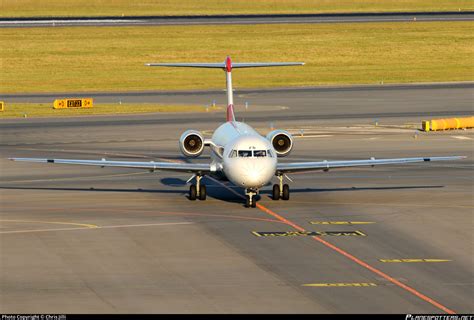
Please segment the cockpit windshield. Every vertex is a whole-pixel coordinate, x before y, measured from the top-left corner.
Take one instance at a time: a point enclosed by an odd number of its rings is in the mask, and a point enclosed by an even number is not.
[[[230,150],[228,157],[231,158],[239,157],[243,158],[256,157],[260,158],[263,157],[273,157],[273,156],[270,150],[252,150],[232,150],[231,152]]]
[[[253,151],[254,157],[266,157],[267,155],[267,154],[266,150],[255,150]]]
[[[238,156],[241,157],[252,157],[252,151],[250,150],[239,150],[238,152]]]

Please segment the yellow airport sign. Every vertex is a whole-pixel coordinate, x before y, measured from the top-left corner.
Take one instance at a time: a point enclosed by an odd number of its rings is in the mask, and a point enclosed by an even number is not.
[[[380,262],[389,263],[411,263],[430,262],[449,262],[452,260],[442,259],[422,259],[417,258],[413,259],[379,259]]]
[[[93,107],[93,99],[91,98],[73,98],[69,99],[58,99],[54,101],[53,108],[56,109],[77,108],[89,108]]]
[[[312,283],[310,284],[304,284],[301,286],[310,287],[373,287],[378,285],[374,283]]]
[[[461,118],[454,118],[438,119],[427,121],[422,121],[422,131],[435,131],[446,130],[459,129],[474,128],[474,117],[463,117]]]
[[[0,101],[0,112],[3,112],[5,108],[5,103],[2,101]]]
[[[261,232],[253,231],[252,234],[258,237],[283,237],[306,236],[368,236],[362,232],[358,230],[354,231],[287,231],[265,232]]]

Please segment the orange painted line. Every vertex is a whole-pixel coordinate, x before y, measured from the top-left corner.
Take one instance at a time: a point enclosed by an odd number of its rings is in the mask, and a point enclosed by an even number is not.
[[[312,238],[356,263],[364,267],[374,273],[382,277],[396,285],[401,288],[409,292],[423,300],[431,304],[441,310],[449,314],[456,314],[456,312],[448,308],[425,295],[414,289],[406,285],[381,271],[373,267],[342,249],[324,240],[318,236],[313,236]],[[300,226],[281,216],[269,209],[262,205],[257,202],[256,207],[262,211],[268,214],[300,231],[305,232],[306,230]],[[228,190],[240,197],[244,198],[243,196],[216,179],[208,176],[209,178],[218,183]]]
[[[425,301],[440,309],[449,314],[455,314],[455,312],[425,295],[414,289],[406,285],[383,272],[375,268],[340,248],[324,240],[318,236],[313,236],[312,238],[353,261],[354,262],[362,266],[376,274],[382,277],[403,289],[404,289]],[[257,207],[261,210],[284,222],[298,230],[303,232],[306,231],[305,229],[279,215],[271,210],[262,205],[257,203]]]
[[[449,314],[455,314],[456,312],[448,308],[411,287],[406,285],[392,277],[352,255],[340,248],[324,240],[318,236],[313,236],[312,238],[320,243],[344,256],[363,267],[380,276],[384,278],[392,283],[414,295],[423,300],[431,304],[441,310]],[[306,232],[306,230],[300,226],[283,217],[264,206],[258,203],[255,205],[262,211],[268,214],[301,232]],[[227,186],[216,179],[211,179],[220,184],[224,187],[240,197],[244,197],[242,195],[236,192]]]

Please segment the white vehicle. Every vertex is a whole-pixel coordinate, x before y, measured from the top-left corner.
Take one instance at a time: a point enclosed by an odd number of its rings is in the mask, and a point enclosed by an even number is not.
[[[293,140],[291,135],[283,130],[274,130],[264,137],[257,133],[253,128],[246,124],[235,120],[231,72],[233,68],[270,67],[300,65],[305,65],[300,62],[268,63],[232,63],[229,56],[223,63],[150,63],[146,66],[214,68],[222,69],[226,72],[227,92],[227,115],[226,122],[218,127],[214,132],[211,139],[205,139],[201,133],[195,130],[186,130],[179,139],[179,148],[186,157],[194,158],[202,154],[204,147],[210,147],[212,163],[204,164],[186,163],[113,161],[109,160],[44,159],[38,158],[14,158],[10,160],[45,163],[85,165],[89,166],[129,168],[150,170],[151,172],[160,171],[173,171],[190,173],[194,174],[188,181],[195,179],[195,184],[191,184],[189,191],[189,200],[205,200],[207,195],[206,186],[200,182],[204,175],[209,175],[222,179],[227,179],[234,184],[245,189],[246,207],[256,207],[256,196],[261,188],[269,183],[274,176],[278,177],[279,183],[273,185],[272,200],[288,200],[291,193],[288,184],[283,184],[283,178],[286,173],[308,171],[328,170],[339,168],[435,161],[454,160],[465,158],[461,156],[382,159],[335,161],[303,162],[297,163],[278,163],[278,158],[288,156],[293,147]]]

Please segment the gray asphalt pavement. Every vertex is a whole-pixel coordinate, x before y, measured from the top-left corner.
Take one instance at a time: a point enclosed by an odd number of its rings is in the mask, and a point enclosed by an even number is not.
[[[153,16],[123,17],[119,16],[113,17],[61,17],[49,18],[45,17],[41,18],[0,18],[0,28],[27,27],[50,27],[73,26],[149,26],[172,25],[208,25],[231,24],[273,24],[310,23],[361,23],[370,22],[437,21],[470,21],[474,20],[474,12],[459,11],[461,12],[431,12],[379,13],[313,14],[237,15],[193,16]]]
[[[209,135],[224,118],[224,112],[87,117],[60,119],[13,119],[0,121],[0,313],[413,313],[474,313],[473,272],[473,130],[430,133],[418,132],[413,124],[428,115],[455,112],[472,113],[472,87],[400,89],[244,93],[238,97],[237,118],[243,117],[263,134],[270,129],[269,122],[296,134],[294,152],[282,161],[357,159],[421,156],[465,155],[469,158],[460,161],[379,167],[292,175],[290,200],[274,202],[269,198],[271,185],[262,190],[259,209],[244,208],[240,189],[206,178],[209,196],[207,201],[189,201],[186,196],[188,176],[174,173],[152,173],[117,169],[19,163],[8,161],[6,157],[58,157],[63,158],[186,161],[179,155],[177,139],[184,130],[193,127]],[[308,231],[359,231],[366,236],[321,236],[340,251],[306,236],[257,237],[253,232],[295,231],[294,224]],[[223,101],[223,94],[153,95],[146,99],[208,102],[213,98]],[[345,255],[342,251],[393,278],[397,285]],[[210,161],[207,154],[194,161]],[[374,126],[374,115],[379,116],[379,126]],[[251,101],[248,111],[242,105],[247,100]],[[341,224],[352,221],[367,224]],[[99,99],[117,99],[115,95]]]
[[[474,83],[441,84],[397,85],[297,88],[253,89],[235,89],[234,98],[237,110],[237,119],[278,125],[280,121],[312,121],[316,124],[325,120],[338,120],[347,123],[354,121],[373,123],[377,121],[393,121],[404,118],[415,121],[420,121],[430,117],[444,117],[473,115]],[[55,99],[71,97],[92,97],[96,103],[143,103],[202,104],[203,110],[214,102],[224,108],[226,101],[225,90],[207,90],[205,91],[185,91],[107,92],[21,94],[0,94],[0,99],[9,103],[27,102],[44,103],[52,103]],[[90,126],[101,126],[125,124],[185,124],[196,123],[216,124],[223,119],[221,113],[209,113],[131,115],[127,117],[84,117],[80,119],[55,119],[51,120],[37,119],[30,119],[26,121],[4,120],[0,127],[18,126],[27,127],[42,126],[45,121],[51,126],[81,126],[85,123]]]

